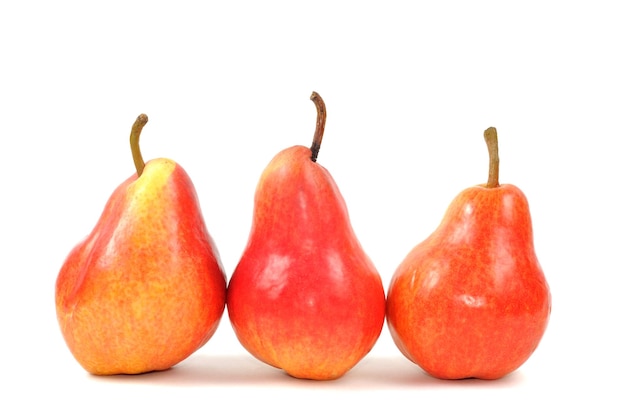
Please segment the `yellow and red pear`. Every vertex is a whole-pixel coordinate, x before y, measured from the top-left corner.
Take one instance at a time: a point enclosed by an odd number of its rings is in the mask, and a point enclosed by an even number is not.
[[[217,328],[225,307],[226,279],[217,249],[206,228],[195,189],[189,176],[179,164],[167,158],[154,159],[144,164],[139,148],[139,135],[148,118],[142,114],[137,119],[131,133],[131,146],[137,171],[114,190],[92,232],[69,253],[57,277],[55,295],[57,316],[61,331],[70,350],[78,362],[90,373],[100,375],[141,373],[170,368],[189,356],[208,341]]]
[[[536,349],[545,331],[551,310],[551,297],[549,288],[535,252],[528,200],[519,188],[510,184],[499,185],[499,163],[496,129],[490,128],[484,131],[490,154],[489,179],[487,183],[465,189],[452,201],[439,226],[428,238],[412,249],[396,270],[390,283],[387,300],[387,320],[393,339],[403,354],[433,376],[444,379],[478,378],[495,379],[505,376],[523,364]]]
[[[278,153],[262,173],[255,193],[253,221],[247,245],[229,283],[227,301],[229,317],[237,337],[244,347],[259,360],[283,370],[294,377],[323,380],[339,378],[354,366],[371,350],[381,333],[385,311],[385,297],[381,279],[375,267],[362,248],[352,228],[344,199],[329,172],[316,162],[325,124],[326,110],[321,98],[315,91],[311,97],[319,111],[313,147],[293,146]]]

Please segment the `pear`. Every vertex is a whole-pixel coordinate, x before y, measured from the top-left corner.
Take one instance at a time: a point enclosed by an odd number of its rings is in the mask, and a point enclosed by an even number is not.
[[[470,378],[493,379],[501,378],[520,367],[536,349],[546,329],[551,311],[551,293],[535,252],[528,200],[519,188],[510,184],[499,185],[499,160],[496,128],[491,127],[484,132],[490,155],[489,179],[487,183],[465,189],[452,201],[439,226],[429,237],[412,249],[396,270],[391,280],[387,296],[387,321],[393,340],[404,355],[432,376],[443,379],[457,379]]]
[[[239,341],[256,358],[297,378],[321,380],[337,379],[351,369],[371,350],[381,333],[385,312],[385,296],[380,275],[362,248],[352,228],[344,199],[329,172],[316,162],[325,125],[326,113],[325,105],[319,94],[313,92],[310,99],[315,103],[318,115],[312,148],[297,145],[281,151],[270,162],[263,172],[256,188],[252,225],[247,244],[229,282],[227,297],[227,309],[232,326]]]
[[[56,313],[62,334],[73,356],[85,370],[95,375],[134,374],[167,369],[182,361],[208,341],[216,330],[225,307],[226,278],[217,248],[207,230],[192,181],[182,167],[170,159],[160,158],[144,163],[139,147],[139,135],[148,118],[143,114],[137,118],[131,132],[131,147],[137,171],[114,190],[92,232],[69,253],[57,277],[55,292]]]

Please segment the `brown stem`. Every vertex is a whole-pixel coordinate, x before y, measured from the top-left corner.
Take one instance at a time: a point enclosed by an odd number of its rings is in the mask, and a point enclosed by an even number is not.
[[[488,148],[489,156],[489,173],[488,180],[486,186],[488,188],[494,188],[499,187],[499,163],[498,146],[497,131],[495,127],[490,127],[484,131],[484,138]]]
[[[139,140],[141,132],[144,127],[148,121],[148,117],[144,114],[140,114],[137,118],[132,127],[130,137],[130,142],[132,155],[138,176],[142,176],[141,175],[144,169],[145,165],[140,149],[139,144]]]
[[[322,140],[325,127],[326,117],[326,110],[324,101],[318,93],[314,91],[310,98],[316,106],[317,112],[317,116],[316,127],[311,148],[311,161],[316,162],[317,158],[320,148]]]

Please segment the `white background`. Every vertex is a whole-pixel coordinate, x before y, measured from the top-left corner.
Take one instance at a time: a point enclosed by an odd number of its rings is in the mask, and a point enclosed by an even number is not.
[[[3,2],[0,6],[0,229],[1,409],[1,414],[25,414],[38,407],[70,414],[150,413],[201,414],[255,412],[281,414],[455,414],[544,414],[576,410],[596,414],[623,414],[624,332],[624,146],[626,127],[625,13],[618,2],[397,2],[189,2],[56,2]],[[209,231],[217,243],[229,276],[247,241],[254,191],[259,175],[274,154],[293,144],[310,145],[317,115],[309,96],[314,89],[324,98],[329,116],[318,162],[330,170],[346,200],[357,235],[387,284],[394,270],[411,248],[434,230],[452,198],[464,188],[487,180],[487,153],[481,132],[493,124],[500,137],[501,182],[518,184],[529,199],[534,226],[536,250],[552,290],[554,308],[547,331],[536,353],[516,372],[496,382],[433,380],[399,354],[385,326],[373,351],[345,377],[331,383],[296,380],[251,358],[235,339],[226,314],[210,343],[170,371],[133,377],[92,377],[75,362],[61,338],[54,311],[54,281],[68,251],[92,229],[111,191],[134,171],[128,143],[130,126],[141,111],[151,118],[141,137],[145,160],[166,155],[183,165],[195,183]]]

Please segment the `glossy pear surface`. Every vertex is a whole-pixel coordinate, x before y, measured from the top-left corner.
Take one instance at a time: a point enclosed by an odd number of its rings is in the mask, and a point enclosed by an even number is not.
[[[296,377],[321,380],[338,378],[359,362],[372,348],[381,333],[385,311],[385,295],[380,277],[375,267],[363,250],[353,231],[344,200],[329,172],[311,159],[311,149],[301,146],[295,146],[278,153],[263,172],[255,193],[253,222],[247,245],[229,283],[227,301],[229,316],[236,335],[244,347],[257,358]]]
[[[133,374],[166,369],[176,364],[205,344],[215,331],[225,307],[226,281],[217,250],[205,226],[193,184],[181,166],[168,159],[156,159],[147,163],[140,177],[134,174],[114,191],[93,231],[71,251],[59,273],[56,284],[56,307],[59,324],[66,342],[77,361],[89,372],[95,374]]]

